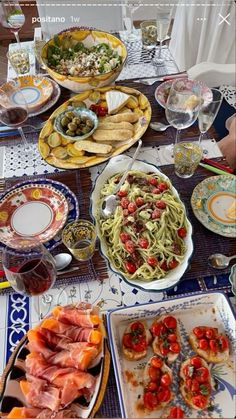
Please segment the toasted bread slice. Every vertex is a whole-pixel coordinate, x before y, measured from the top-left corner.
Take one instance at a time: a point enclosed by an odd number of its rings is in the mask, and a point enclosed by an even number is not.
[[[136,113],[130,112],[124,112],[118,114],[109,116],[104,119],[105,122],[114,122],[114,123],[126,121],[127,122],[134,123],[138,121],[139,117]]]
[[[152,381],[150,378],[149,373],[149,369],[152,365],[151,364],[152,359],[158,358],[156,356],[152,356],[147,363],[144,370],[143,379],[144,388],[148,386],[148,384]],[[162,375],[167,373],[170,377],[172,383],[173,379],[172,370],[163,362],[161,367],[157,369],[159,369],[161,371]],[[156,408],[158,410],[163,408],[169,404],[173,397],[173,394],[170,390],[170,397],[168,401],[159,402]]]
[[[147,353],[147,348],[144,350],[140,352],[137,352],[132,349],[125,346],[122,339],[122,350],[124,354],[127,359],[132,361],[136,361],[145,357]],[[145,322],[137,320],[143,325],[144,329],[144,336],[146,339],[147,347],[151,341],[151,335],[145,323]],[[130,323],[125,330],[124,336],[126,334],[132,333],[131,332],[131,326],[137,321],[134,321]]]
[[[213,386],[212,380],[209,372],[209,379],[208,381],[210,389],[209,393],[206,397],[206,405],[203,409],[194,405],[192,399],[191,394],[185,383],[186,379],[184,372],[185,367],[190,364],[190,358],[186,359],[181,365],[180,370],[180,374],[179,374],[181,379],[179,388],[183,398],[188,405],[192,408],[196,410],[203,410],[207,408],[210,402],[210,399]],[[209,371],[208,365],[205,360],[201,358],[202,366],[203,367],[207,368],[208,370]]]
[[[229,356],[229,348],[228,348],[223,351],[213,352],[210,348],[205,350],[199,348],[198,345],[198,339],[192,331],[189,335],[189,341],[194,351],[208,362],[211,363],[224,363],[228,360]],[[219,337],[218,330],[219,329],[214,328],[216,332],[216,339],[218,335]],[[204,327],[206,326],[202,326],[200,327]]]
[[[152,343],[152,346],[154,353],[161,357],[165,357],[166,359],[168,364],[175,362],[175,361],[179,355],[179,353],[175,353],[170,351],[165,355],[162,355],[161,351],[160,350],[160,344],[162,340],[161,337],[155,336],[154,335],[154,339]],[[180,346],[181,348],[181,342],[180,335],[178,327],[178,323],[177,321],[177,326],[175,332],[177,338],[176,341]],[[152,323],[158,322],[158,323],[163,321],[164,318],[168,317],[167,315],[163,315],[155,319],[156,320]]]

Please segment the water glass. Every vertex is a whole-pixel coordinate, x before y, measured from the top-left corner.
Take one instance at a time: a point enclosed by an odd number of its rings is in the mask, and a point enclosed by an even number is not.
[[[23,75],[29,73],[30,69],[30,65],[29,52],[25,49],[13,49],[15,50],[11,51],[7,54],[8,60],[9,60],[11,65],[15,71],[17,75]]]
[[[152,49],[156,47],[157,39],[157,28],[156,21],[154,20],[150,20],[148,21],[143,21],[140,25],[141,30],[142,44],[144,48],[148,49]]]
[[[162,51],[162,45],[167,36],[171,20],[171,16],[172,12],[171,8],[167,6],[157,6],[157,17],[156,21],[157,27],[158,36],[158,40],[160,44],[159,50],[157,58],[155,58],[155,64],[159,65],[163,65],[164,61],[165,60],[161,57]]]
[[[183,178],[190,178],[194,173],[200,162],[202,157],[203,151],[201,147],[198,142],[184,141],[180,141],[174,145],[173,153],[174,155],[174,163],[175,173],[178,177]]]
[[[215,88],[211,89],[212,95],[212,100],[205,100],[201,106],[198,117],[198,122],[200,133],[199,142],[201,142],[206,132],[209,130],[213,123],[216,117],[222,102],[223,97],[221,92]]]
[[[67,224],[62,233],[62,240],[64,244],[72,254],[77,260],[83,262],[89,260],[93,255],[95,250],[96,238],[96,232],[95,225],[86,220],[80,219],[78,220]]]

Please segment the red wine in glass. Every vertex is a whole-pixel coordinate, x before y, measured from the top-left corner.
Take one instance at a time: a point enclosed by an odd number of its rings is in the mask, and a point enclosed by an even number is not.
[[[4,109],[0,114],[0,119],[3,124],[14,127],[21,126],[26,120],[28,116],[28,113],[26,109],[22,107],[18,106],[19,107]]]
[[[50,261],[41,259],[32,259],[23,263],[19,268],[17,272],[16,283],[15,287],[16,291],[23,292],[28,295],[32,296],[41,294],[47,291],[53,284],[56,278],[54,265]]]

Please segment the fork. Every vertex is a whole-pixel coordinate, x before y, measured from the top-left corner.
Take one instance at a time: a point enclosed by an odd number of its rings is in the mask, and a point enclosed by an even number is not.
[[[155,82],[159,81],[163,81],[172,80],[178,78],[185,78],[188,76],[186,72],[182,72],[182,73],[173,74],[173,75],[162,76],[154,78],[147,78],[134,80],[134,82],[140,83],[146,85],[150,85],[150,86],[154,84]]]

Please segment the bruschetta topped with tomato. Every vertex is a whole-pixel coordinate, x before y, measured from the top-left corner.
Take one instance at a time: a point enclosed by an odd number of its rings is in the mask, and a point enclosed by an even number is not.
[[[130,360],[138,360],[146,356],[147,352],[147,348],[151,340],[151,335],[148,329],[143,321],[136,320],[130,323],[127,327],[123,336],[122,341],[122,350],[126,358]]]
[[[204,359],[198,356],[193,356],[185,361],[181,364],[180,373],[181,382],[180,383],[180,389],[182,396],[187,404],[194,409],[199,410],[204,410],[209,406],[212,389],[212,382],[210,373],[208,365]]]
[[[181,349],[180,340],[180,336],[179,334],[177,321],[175,317],[168,315],[164,315],[154,320],[151,326],[150,331],[154,339],[152,345],[154,353],[162,357],[166,358],[168,363],[171,363],[175,361],[179,354]]]
[[[194,327],[192,331],[189,336],[189,340],[192,347],[195,352],[196,352],[208,362],[215,363],[222,363],[226,362],[229,357],[229,342],[226,336],[218,331],[218,329],[216,328],[205,326],[197,326],[199,327]]]
[[[148,362],[144,370],[144,381],[143,379],[144,386],[143,401],[145,409],[151,410],[160,409],[168,405],[172,398],[172,394],[170,388],[172,381],[172,372],[170,368],[163,362],[163,359],[157,356],[152,356]]]
[[[160,419],[183,419],[184,417],[184,412],[182,408],[178,406],[167,406],[163,411]]]

